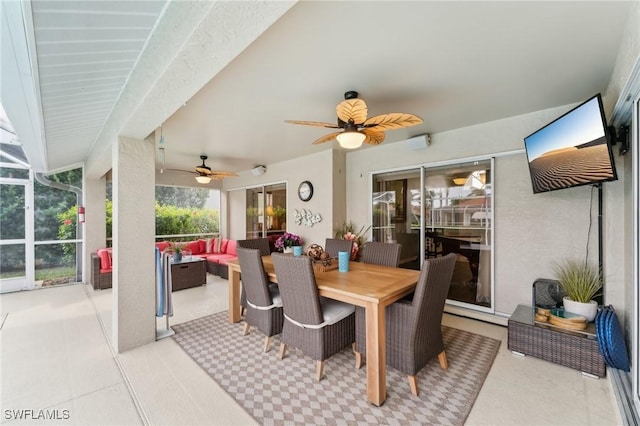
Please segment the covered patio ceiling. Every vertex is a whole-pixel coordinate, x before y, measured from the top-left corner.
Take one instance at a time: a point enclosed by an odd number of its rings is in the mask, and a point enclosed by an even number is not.
[[[406,111],[424,118],[423,125],[388,132],[386,143],[394,143],[418,134],[435,133],[581,101],[606,89],[619,51],[626,20],[634,2],[482,2],[384,2],[269,1],[265,2],[117,1],[48,1],[2,2],[2,102],[34,169],[49,172],[85,162],[89,176],[101,176],[111,168],[111,144],[118,135],[143,139],[162,125],[167,168],[193,169],[202,153],[209,154],[209,167],[243,173],[257,164],[268,164],[331,148],[336,142],[313,146],[311,142],[329,130],[285,124],[286,119],[335,122],[335,107],[347,90],[356,90],[367,101],[370,115]],[[616,100],[605,99],[608,107]]]

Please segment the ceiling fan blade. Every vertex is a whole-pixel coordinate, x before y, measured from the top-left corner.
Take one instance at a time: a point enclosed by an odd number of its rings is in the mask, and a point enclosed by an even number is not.
[[[210,177],[214,178],[233,177],[237,177],[238,175],[236,173],[224,171],[212,171],[210,175]]]
[[[356,98],[357,99],[348,99],[341,102],[337,105],[336,109],[337,117],[345,123],[352,119],[355,124],[360,124],[364,123],[367,118],[368,109],[366,104],[364,100]]]
[[[192,171],[180,169],[176,169],[168,168],[170,169],[165,169],[166,171],[170,171],[186,173],[193,174],[198,174],[198,173],[191,170]]]
[[[372,117],[365,121],[363,125],[367,128],[375,127],[378,130],[384,131],[417,125],[423,123],[423,120],[419,117],[411,114],[401,113],[390,113],[388,114],[384,114]]]
[[[313,144],[318,144],[330,141],[334,139],[340,134],[343,132],[335,132],[324,136],[314,141]]]
[[[385,133],[377,128],[366,128],[361,130],[362,133],[366,135],[366,139],[362,142],[372,145],[379,145],[384,141],[385,137]]]
[[[286,123],[303,125],[319,127],[334,128],[341,128],[336,124],[324,122],[308,121],[286,120],[285,121]]]

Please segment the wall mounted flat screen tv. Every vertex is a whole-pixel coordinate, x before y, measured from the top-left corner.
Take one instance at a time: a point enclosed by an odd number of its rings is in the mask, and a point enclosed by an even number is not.
[[[534,194],[577,186],[616,180],[617,176],[600,94],[598,94],[583,103],[532,134],[524,138]]]

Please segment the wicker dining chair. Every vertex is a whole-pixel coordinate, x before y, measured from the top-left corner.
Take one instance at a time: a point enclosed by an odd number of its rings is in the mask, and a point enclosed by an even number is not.
[[[374,264],[391,267],[399,267],[401,248],[401,244],[394,243],[372,242],[368,242],[364,245],[360,261],[364,263]],[[356,341],[358,341],[358,334],[363,333],[359,340],[364,341],[365,327],[358,327],[359,322],[365,321],[365,308],[356,305]],[[353,351],[357,354],[356,348],[356,344],[354,343]]]
[[[271,255],[271,251],[268,238],[257,238],[253,239],[246,239],[237,241],[237,247],[256,249],[260,250],[261,256]]]
[[[270,285],[267,280],[261,256],[261,252],[257,249],[251,249],[239,247],[237,253],[242,273],[242,279],[243,289],[246,289],[246,305],[244,335],[249,334],[252,325],[265,335],[264,351],[268,353],[271,337],[281,333],[284,319],[281,295],[276,285]]]
[[[446,256],[425,260],[419,277],[414,296],[412,301],[402,299],[386,307],[386,353],[387,365],[407,374],[411,391],[414,395],[418,395],[417,373],[436,355],[443,370],[448,367],[441,330],[441,324],[444,307],[455,265],[456,255],[452,253]],[[366,351],[366,324],[363,310],[360,316],[356,311],[356,368],[361,368],[363,355]]]
[[[319,382],[323,375],[324,361],[353,343],[355,338],[355,318],[353,305],[321,297],[319,294],[310,257],[304,256],[290,256],[274,253],[272,257],[281,293],[285,318],[281,338],[281,343],[279,355],[280,359],[284,357],[287,346],[298,348],[302,352],[316,361],[316,377]]]
[[[392,267],[398,267],[399,265],[401,249],[402,248],[401,244],[394,243],[372,242],[367,242],[364,246],[362,255],[360,259],[362,262],[366,263]]]
[[[260,250],[261,256],[271,255],[271,251],[269,242],[269,238],[257,238],[253,239],[237,240],[237,247],[247,248],[252,249],[256,249]],[[241,297],[240,301],[241,307],[241,315],[243,315],[245,310],[247,306],[246,301],[246,293],[243,286],[241,290]]]
[[[330,257],[338,257],[338,252],[345,252],[352,253],[353,245],[353,240],[346,240],[330,238],[325,239],[325,245],[324,250],[328,253]]]

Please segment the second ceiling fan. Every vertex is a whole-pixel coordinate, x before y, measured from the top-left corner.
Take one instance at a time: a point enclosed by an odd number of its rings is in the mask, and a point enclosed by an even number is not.
[[[385,131],[400,128],[413,126],[423,123],[422,119],[416,115],[404,113],[389,113],[367,118],[368,109],[364,100],[358,98],[358,93],[354,91],[349,91],[344,94],[345,100],[336,105],[337,124],[323,122],[307,121],[285,120],[287,123],[338,129],[342,130],[323,136],[312,143],[318,144],[337,139],[341,146],[348,149],[359,148],[363,143],[378,145],[385,140]]]
[[[195,178],[199,183],[206,184],[213,180],[220,180],[226,177],[234,177],[238,175],[232,172],[211,170],[211,168],[206,165],[204,161],[208,159],[208,155],[201,155],[200,158],[202,160],[202,164],[195,167],[195,171],[191,171],[176,169],[169,169],[172,170],[189,173],[194,173],[196,174]]]

